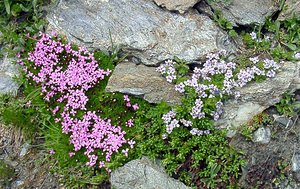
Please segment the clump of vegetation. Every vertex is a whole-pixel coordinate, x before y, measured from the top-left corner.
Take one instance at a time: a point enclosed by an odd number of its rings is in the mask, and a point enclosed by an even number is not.
[[[253,117],[253,119],[246,124],[241,126],[240,128],[241,128],[239,132],[245,137],[247,138],[245,139],[251,140],[253,137],[253,132],[259,128],[272,125],[273,121],[272,117],[268,114],[266,113],[262,113]]]
[[[4,183],[4,185],[9,183],[11,181],[14,174],[14,170],[10,167],[4,162],[1,159],[0,162],[0,187],[2,183],[3,185]]]
[[[213,17],[214,15],[214,20],[219,26],[220,27],[226,31],[228,31],[229,36],[233,38],[237,38],[238,37],[238,33],[235,30],[232,25],[227,19],[223,17],[222,12],[219,10],[215,10],[214,14]]]
[[[283,21],[275,20],[275,21],[271,18],[267,19],[265,26],[259,26],[255,27],[253,32],[247,33],[243,32],[243,37],[244,41],[248,48],[253,49],[255,54],[262,53],[268,53],[272,56],[274,60],[278,61],[283,60],[295,61],[300,59],[299,54],[300,47],[299,38],[299,28],[300,18],[294,17],[287,19]]]
[[[34,34],[40,32],[38,31],[43,31],[46,24],[44,17],[44,13],[42,7],[50,3],[52,1],[32,0],[0,0],[0,26],[1,24],[0,31],[1,32],[0,39],[0,44],[6,45],[6,47],[0,51],[2,56],[4,52],[8,52],[12,56],[23,49],[26,43],[24,38],[26,33]]]
[[[58,35],[51,36],[41,33],[39,37],[33,37],[27,34],[25,51],[17,56],[22,58],[17,62],[23,66],[20,82],[23,87],[23,94],[28,110],[33,111],[43,111],[36,115],[42,115],[37,124],[45,137],[45,146],[49,151],[56,166],[54,170],[62,175],[61,180],[66,186],[79,187],[88,184],[100,184],[108,179],[111,171],[132,159],[147,155],[153,158],[159,158],[169,174],[180,179],[190,186],[213,188],[222,186],[235,187],[240,173],[240,168],[244,162],[238,152],[229,146],[226,137],[226,130],[220,130],[214,127],[213,121],[218,119],[222,113],[223,101],[233,95],[238,98],[239,94],[234,88],[244,86],[258,76],[273,77],[278,66],[274,61],[267,59],[263,60],[260,67],[237,68],[235,63],[225,61],[224,53],[209,53],[203,68],[196,67],[193,71],[191,79],[187,76],[189,69],[185,61],[176,58],[176,61],[168,61],[156,69],[165,76],[168,82],[176,82],[175,89],[183,94],[182,105],[171,107],[165,103],[155,106],[147,103],[140,99],[130,98],[126,95],[115,93],[105,93],[105,87],[111,70],[115,65],[115,55],[109,55],[99,52],[91,53],[83,48],[68,44]],[[96,131],[104,134],[98,145],[94,141],[94,135]],[[119,138],[113,141],[116,145],[109,143],[111,136]],[[253,64],[261,61],[257,58],[252,58]],[[10,120],[8,114],[3,114],[5,119]],[[106,130],[112,134],[106,135]]]
[[[299,103],[297,103],[294,97],[294,94],[285,93],[279,103],[278,102],[275,106],[278,112],[282,115],[289,116],[287,117],[292,117],[296,115],[300,111],[300,107]]]
[[[244,164],[238,152],[229,146],[226,137],[226,130],[213,129],[213,122],[209,119],[204,119],[198,122],[196,120],[193,127],[197,127],[204,129],[210,129],[209,133],[199,133],[192,135],[189,128],[179,126],[174,129],[171,134],[165,136],[166,126],[161,117],[171,109],[166,103],[162,103],[157,106],[150,109],[141,109],[136,121],[137,137],[139,141],[137,145],[137,152],[141,155],[146,155],[153,159],[159,158],[166,169],[167,173],[191,186],[214,188],[223,186],[232,187],[236,185],[240,170],[240,166]]]
[[[43,100],[37,92],[36,88],[31,88],[31,90],[26,96],[23,94],[19,94],[18,96],[6,95],[0,95],[0,121],[7,125],[11,125],[15,127],[20,128],[26,140],[34,140],[34,138],[41,135],[42,129],[47,122],[51,117],[46,109],[47,109]]]
[[[73,185],[71,182],[100,184],[103,180],[107,179],[110,172],[117,167],[121,166],[127,157],[131,155],[131,150],[135,145],[135,132],[130,128],[134,126],[134,121],[135,113],[144,102],[139,99],[130,98],[126,95],[115,93],[106,93],[104,89],[108,80],[108,76],[115,65],[115,55],[107,55],[101,52],[90,53],[83,48],[68,44],[56,35],[52,36],[41,33],[39,37],[33,37],[27,34],[25,51],[17,56],[22,58],[17,62],[23,66],[20,82],[24,88],[23,94],[29,102],[25,102],[37,110],[36,104],[41,100],[43,108],[47,113],[49,119],[43,119],[42,132],[46,139],[45,146],[56,160],[56,163],[59,169],[54,169],[67,175],[76,172],[84,172],[84,174],[75,174],[74,177],[66,177],[65,184]],[[85,168],[81,170],[83,163],[91,168]]]

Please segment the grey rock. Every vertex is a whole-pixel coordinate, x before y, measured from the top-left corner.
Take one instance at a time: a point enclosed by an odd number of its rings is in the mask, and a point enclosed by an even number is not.
[[[156,71],[154,67],[148,67],[144,65],[137,65],[133,63],[125,62],[118,64],[110,78],[106,87],[106,91],[111,92],[115,92],[117,91],[123,93],[130,94],[143,97],[146,100],[151,103],[158,103],[163,100],[171,104],[175,104],[179,102],[181,97],[180,93],[176,92],[173,85],[169,83]]]
[[[157,5],[163,7],[164,7],[168,10],[173,11],[177,11],[182,14],[192,7],[197,3],[201,1],[202,0],[175,0],[177,1],[171,0],[154,0]]]
[[[204,14],[208,16],[213,19],[214,12],[213,11],[210,5],[205,1],[201,1],[201,2],[195,5],[195,9],[199,11],[200,14]]]
[[[28,152],[28,151],[30,148],[31,147],[30,144],[26,143],[24,145],[23,143],[21,150],[19,154],[20,157],[24,157]]]
[[[144,158],[131,161],[123,166],[112,172],[110,180],[113,187],[117,189],[174,189],[189,189],[191,188],[184,185],[184,184],[168,176],[160,165],[151,161],[146,157],[142,157]]]
[[[299,102],[300,102],[300,90],[297,90],[295,93],[295,100]]]
[[[296,152],[292,158],[292,163],[291,161],[292,165],[292,171],[297,172],[300,170],[300,153],[298,152],[297,154]]]
[[[12,64],[13,59],[8,58],[7,55],[4,55],[4,57],[0,59],[0,94],[5,94],[7,93],[16,94],[19,87],[14,81],[13,78],[14,76],[18,75],[18,66]]]
[[[279,124],[285,127],[286,128],[292,125],[293,123],[293,121],[289,118],[285,116],[283,116],[273,115],[274,121]]]
[[[296,189],[290,185],[287,185],[287,187],[286,185],[284,189]]]
[[[274,14],[275,12],[279,10],[279,5],[276,1],[272,0],[250,0],[252,1],[246,0],[230,0],[229,3],[225,1],[219,1],[216,3],[211,3],[211,6],[214,11],[219,10],[220,10],[223,16],[234,26],[242,25],[263,24],[265,23],[265,19],[270,16]]]
[[[14,168],[18,166],[19,163],[17,161],[13,161],[7,158],[6,157],[5,162],[6,164]]]
[[[178,14],[165,11],[157,6],[153,1],[145,0],[87,0],[77,0],[71,1],[61,0],[60,2],[47,17],[50,25],[48,30],[53,30],[66,35],[69,41],[85,46],[91,49],[100,49],[106,51],[111,50],[112,43],[130,56],[139,58],[142,63],[149,65],[154,65],[167,59],[171,59],[175,56],[190,61],[197,60],[209,52],[224,49],[228,52],[235,52],[235,46],[230,41],[227,34],[220,29],[210,18],[204,15],[199,15],[196,10],[190,10],[183,15]]]
[[[19,189],[24,188],[24,183],[25,185],[24,181],[20,180],[18,180],[14,181],[11,185],[11,188],[14,189]]]
[[[254,135],[253,138],[253,142],[255,142],[265,144],[269,143],[271,138],[271,132],[269,128],[263,128],[263,127],[258,129],[252,134]]]
[[[288,9],[283,9],[283,11],[281,11],[279,16],[278,19],[278,20],[282,20],[281,21],[286,19],[291,18],[295,15],[297,17],[299,17],[300,15],[300,1],[298,0],[285,0],[285,5],[287,8]]]
[[[285,179],[281,181],[280,184],[280,188],[289,189],[294,189],[289,185],[289,181],[286,179]]]
[[[226,137],[231,138],[232,138],[236,135],[237,131],[236,129],[232,130],[228,130],[226,136]]]
[[[299,189],[299,184],[296,183],[292,177],[288,177],[286,178],[280,182],[280,184],[278,188],[281,189]]]
[[[2,94],[6,93],[5,94],[9,93],[16,94],[16,92],[18,88],[17,84],[13,81],[12,77],[8,76],[4,74],[1,74],[0,77],[0,93]]]
[[[275,78],[268,79],[260,83],[252,83],[240,89],[241,97],[239,100],[228,100],[224,105],[224,112],[220,120],[215,123],[216,126],[222,128],[236,128],[243,124],[244,124],[251,120],[253,117],[269,107],[274,105],[279,102],[285,92],[293,92],[300,88],[300,62],[296,63],[290,62],[286,62],[281,65],[281,69],[275,77]]]

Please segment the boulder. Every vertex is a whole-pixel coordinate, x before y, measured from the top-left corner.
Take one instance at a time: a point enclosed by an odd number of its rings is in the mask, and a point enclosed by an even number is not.
[[[192,189],[186,186],[182,183],[172,178],[167,175],[162,167],[157,163],[153,162],[146,157],[131,161],[123,166],[112,172],[110,180],[111,182],[112,188],[119,189]]]
[[[55,30],[66,35],[69,41],[81,45],[94,49],[98,49],[108,51],[112,49],[112,45],[118,46],[123,51],[130,57],[135,57],[139,63],[143,63],[147,65],[154,65],[167,59],[171,59],[175,56],[190,61],[196,60],[202,58],[209,52],[225,49],[229,52],[234,51],[235,47],[230,41],[227,34],[224,32],[207,16],[198,14],[196,10],[189,10],[186,14],[182,15],[163,10],[156,5],[153,1],[145,0],[82,0],[66,1],[68,0],[61,0],[59,3],[47,17],[50,25],[48,30]]]
[[[231,127],[236,128],[243,124],[244,124],[251,120],[253,117],[269,107],[274,105],[279,102],[283,94],[288,91],[293,92],[300,88],[300,62],[295,63],[291,62],[286,62],[281,65],[281,69],[278,74],[274,78],[268,79],[260,83],[255,82],[248,85],[240,89],[241,96],[239,100],[230,100],[225,103],[224,108],[224,112],[220,120],[215,123],[216,126],[222,128],[229,128]]]
[[[231,0],[229,1],[222,1],[214,2],[210,3],[210,5],[214,11],[221,11],[222,15],[234,26],[244,25],[263,24],[265,23],[265,19],[270,16],[271,16],[279,10],[279,3],[273,0],[250,0],[252,1],[246,0]],[[201,12],[201,6],[197,6],[199,7]],[[206,12],[205,9],[204,12]]]
[[[297,152],[293,155],[291,165],[292,163],[292,171],[297,172],[299,172],[300,168],[300,152],[299,151]]]
[[[274,123],[277,123],[278,125],[284,127],[282,128],[287,128],[293,125],[293,120],[289,117],[283,115],[281,116],[274,114],[273,113]]]
[[[171,104],[175,104],[180,102],[181,95],[175,90],[173,85],[167,82],[165,78],[160,75],[155,69],[154,67],[148,67],[142,64],[138,65],[130,62],[122,62],[117,65],[112,74],[110,78],[106,87],[106,91],[111,92],[120,92],[133,95],[142,97],[146,100],[151,103],[158,103],[163,100]]]
[[[266,144],[270,142],[271,136],[271,130],[268,128],[266,128],[262,127],[258,129],[254,132],[253,141],[254,142],[260,143],[262,144]]]
[[[4,55],[4,57],[0,59],[0,94],[16,94],[19,87],[15,81],[14,82],[13,77],[17,75],[19,73],[18,70],[18,66],[12,64],[13,59],[8,58],[7,55]]]
[[[300,16],[300,1],[298,0],[285,0],[285,3],[286,9],[283,9],[283,10],[280,14],[278,18],[278,20],[282,20],[280,21],[290,18],[292,18],[294,15],[298,17]]]
[[[201,1],[202,0],[176,0],[178,1],[170,0],[154,0],[157,5],[163,7],[164,7],[168,10],[173,11],[177,11],[182,14],[192,7],[197,3]]]

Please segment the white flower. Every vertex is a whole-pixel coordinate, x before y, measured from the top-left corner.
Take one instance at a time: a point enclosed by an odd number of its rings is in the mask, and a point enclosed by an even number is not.
[[[257,39],[257,34],[255,32],[251,32],[250,35],[253,40]]]

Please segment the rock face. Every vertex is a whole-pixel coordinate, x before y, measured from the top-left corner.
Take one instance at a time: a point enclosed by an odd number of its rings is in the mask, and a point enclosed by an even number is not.
[[[127,62],[127,63],[124,62],[117,65],[113,73],[108,82],[106,89],[109,92],[116,92],[116,91],[143,97],[146,100],[151,103],[158,103],[163,100],[171,104],[174,104],[180,102],[180,94],[174,90],[174,86],[166,81],[166,79],[161,76],[155,69],[154,67],[148,67],[144,65],[135,65],[137,64]]]
[[[158,165],[159,164],[154,163],[144,156],[142,159],[135,160],[131,161],[123,166],[112,172],[111,177],[111,183],[113,188],[120,189],[189,189],[191,188],[184,185],[184,184],[170,177],[164,172],[163,168]]]
[[[252,1],[246,0],[231,0],[227,3],[223,1],[222,1],[215,3],[211,3],[211,6],[213,10],[220,10],[225,18],[234,26],[242,25],[263,24],[264,24],[265,20],[265,18],[272,15],[277,11],[279,10],[279,5],[273,0],[250,0]]]
[[[287,6],[287,7],[286,11],[285,8],[280,14],[278,18],[278,20],[283,20],[293,17],[293,15],[298,16],[299,18],[300,14],[300,1],[296,0],[286,0],[285,2],[285,6]]]
[[[183,13],[185,12],[192,7],[197,3],[201,1],[202,0],[175,0],[177,1],[169,0],[154,0],[157,5],[163,7],[164,7],[169,10],[174,11],[180,11],[178,12]]]
[[[18,68],[17,66],[12,64],[11,62],[14,60],[7,58],[6,54],[1,60],[0,58],[0,94],[10,93],[15,95],[19,87],[13,80],[13,77],[18,74]]]
[[[110,50],[112,45],[111,41],[118,46],[130,56],[136,57],[142,63],[149,65],[153,65],[164,60],[169,59],[174,57],[174,55],[189,61],[197,60],[209,52],[224,49],[228,51],[234,51],[234,45],[228,40],[228,36],[217,27],[215,23],[206,16],[198,14],[196,10],[192,10],[183,15],[169,12],[158,7],[153,1],[145,0],[78,0],[70,1],[62,0],[47,17],[50,24],[50,28],[65,34],[69,41],[95,49]]]
[[[246,86],[240,89],[241,97],[237,102],[233,100],[226,102],[224,108],[224,112],[221,119],[216,122],[216,126],[223,128],[230,127],[237,127],[245,123],[250,120],[256,115],[260,113],[267,108],[279,102],[283,93],[289,91],[295,91],[300,88],[300,62],[296,63],[289,62],[285,62],[282,66],[281,70],[273,79],[268,79],[261,83],[253,83]]]

